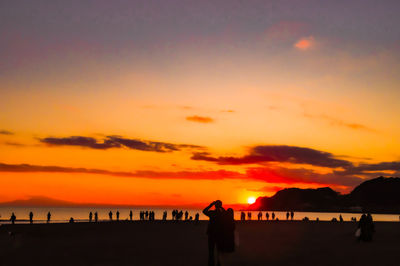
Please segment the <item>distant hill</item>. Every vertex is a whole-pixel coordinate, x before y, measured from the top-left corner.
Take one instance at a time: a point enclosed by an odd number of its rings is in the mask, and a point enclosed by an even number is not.
[[[254,204],[250,205],[249,209],[254,210],[276,210],[287,211],[291,210],[298,211],[366,211],[388,213],[400,213],[400,178],[390,177],[391,178],[379,177],[364,182],[355,188],[350,194],[342,195],[328,187],[315,189],[308,189],[290,188],[281,190],[271,197],[259,197]]]
[[[17,200],[6,202],[2,202],[1,201],[0,206],[5,206],[12,207],[17,206],[34,207],[38,206],[45,207],[51,207],[55,206],[62,207],[73,206],[77,206],[78,204],[72,202],[55,199],[41,196],[35,196],[28,199],[21,200]]]

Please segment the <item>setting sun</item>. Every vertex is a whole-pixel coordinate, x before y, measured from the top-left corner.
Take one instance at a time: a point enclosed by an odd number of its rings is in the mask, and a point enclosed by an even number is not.
[[[256,202],[256,201],[255,197],[249,197],[247,201],[249,203],[247,204],[252,204]]]

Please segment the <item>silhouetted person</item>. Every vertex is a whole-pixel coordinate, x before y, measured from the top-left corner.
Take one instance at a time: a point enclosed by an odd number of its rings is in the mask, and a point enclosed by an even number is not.
[[[163,221],[166,221],[167,219],[167,211],[164,211],[163,214]]]
[[[145,219],[148,220],[149,216],[149,212],[147,210],[145,213]]]
[[[374,225],[372,217],[370,213],[369,212],[366,216],[365,221],[364,238],[363,240],[366,241],[372,241],[373,234],[375,231]]]
[[[245,212],[242,211],[241,214],[241,220],[244,221],[245,221],[246,217]]]
[[[215,255],[215,248],[218,248],[218,245],[220,245],[223,237],[222,226],[222,217],[225,210],[223,209],[221,200],[218,200],[213,202],[203,210],[204,215],[209,216],[209,221],[207,230],[208,238],[208,254],[209,252],[208,261],[208,266],[214,266]],[[215,207],[215,210],[209,210],[213,207]],[[219,264],[219,258],[218,260],[218,266]]]
[[[341,222],[343,222],[343,218],[341,214],[340,213],[339,220]]]
[[[262,220],[262,212],[259,212],[258,215],[258,219],[259,221]]]
[[[358,239],[360,240],[367,241],[367,216],[364,214],[363,214],[360,219],[358,224],[358,228],[360,228],[360,235]]]
[[[199,221],[199,213],[196,213],[195,218],[195,222],[198,223]]]
[[[74,223],[74,218],[72,216],[69,221],[69,223]]]
[[[266,212],[266,220],[269,220],[269,214],[270,213]]]
[[[130,221],[132,221],[133,213],[131,209],[129,215]]]
[[[290,216],[291,216],[291,220],[293,220],[294,216],[294,211],[291,211]]]
[[[119,221],[119,216],[120,214],[118,210],[116,213],[116,220]]]
[[[13,212],[10,218],[10,220],[12,224],[15,224],[16,218],[15,214],[13,213],[15,212]]]
[[[33,212],[30,212],[29,215],[29,219],[31,225],[33,222]]]
[[[47,223],[49,223],[51,219],[51,214],[52,213],[48,212],[47,217]]]
[[[186,211],[185,212],[185,220],[189,219],[188,218],[189,213]]]
[[[289,217],[290,215],[288,211],[286,214],[286,219],[289,220]]]
[[[109,213],[109,218],[111,222],[112,220],[112,218],[113,214],[111,210]]]
[[[93,215],[91,211],[89,214],[89,222],[92,222]]]
[[[96,211],[94,215],[95,219],[94,217],[96,224],[98,221],[98,214]]]
[[[271,216],[272,218],[272,220],[275,220],[275,213],[273,211]]]
[[[252,218],[252,213],[250,212],[247,213],[248,219],[249,220],[253,219]]]
[[[218,252],[219,251],[225,253],[227,253],[234,252],[235,248],[235,240],[234,233],[235,229],[234,212],[232,208],[228,208],[227,211],[223,212],[222,219],[222,242],[219,246]]]

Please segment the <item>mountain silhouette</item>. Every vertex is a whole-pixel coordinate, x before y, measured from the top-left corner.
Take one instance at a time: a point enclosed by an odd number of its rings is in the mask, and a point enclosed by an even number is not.
[[[298,211],[315,211],[334,212],[338,211],[343,212],[365,211],[387,213],[396,213],[400,212],[400,178],[396,177],[380,177],[363,182],[355,188],[350,194],[342,195],[328,187],[313,189],[308,189],[290,188],[281,190],[271,197],[259,197],[254,204],[249,206],[249,210],[266,210],[287,211],[291,210]]]

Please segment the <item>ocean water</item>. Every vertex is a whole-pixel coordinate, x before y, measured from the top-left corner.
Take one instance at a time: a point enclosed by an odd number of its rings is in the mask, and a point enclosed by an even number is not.
[[[120,211],[120,220],[129,220],[129,213],[132,209],[133,215],[133,220],[139,220],[139,215],[140,211],[150,210],[155,212],[155,219],[158,220],[162,219],[163,212],[167,210],[167,218],[169,221],[172,217],[172,208],[100,208],[66,207],[0,207],[0,224],[8,224],[13,211],[17,218],[17,223],[27,223],[29,219],[29,211],[34,213],[33,221],[37,223],[41,223],[46,222],[48,212],[51,212],[51,222],[68,222],[72,216],[76,222],[84,222],[89,220],[89,212],[98,212],[99,221],[108,221],[109,219],[108,212],[113,211],[113,218],[115,221],[117,211]],[[334,213],[310,212],[295,212],[294,220],[301,220],[305,217],[307,217],[311,220],[316,220],[318,217],[320,221],[329,221],[335,218],[339,220],[339,215],[341,214],[345,221],[350,221],[352,217],[356,217],[358,221],[362,214],[358,213]],[[374,221],[399,221],[399,215],[391,214],[372,214]],[[188,211],[189,215],[194,218],[196,213],[199,213],[200,220],[207,220],[207,216],[203,215],[201,209],[182,209],[183,212]],[[286,220],[286,212],[274,212],[276,216],[279,220]],[[252,220],[257,220],[258,211],[252,211]],[[240,221],[240,211],[235,211],[235,219]],[[263,211],[263,220],[265,220],[265,211]],[[269,211],[270,219],[273,212]],[[246,213],[246,220],[247,218],[247,211]]]

